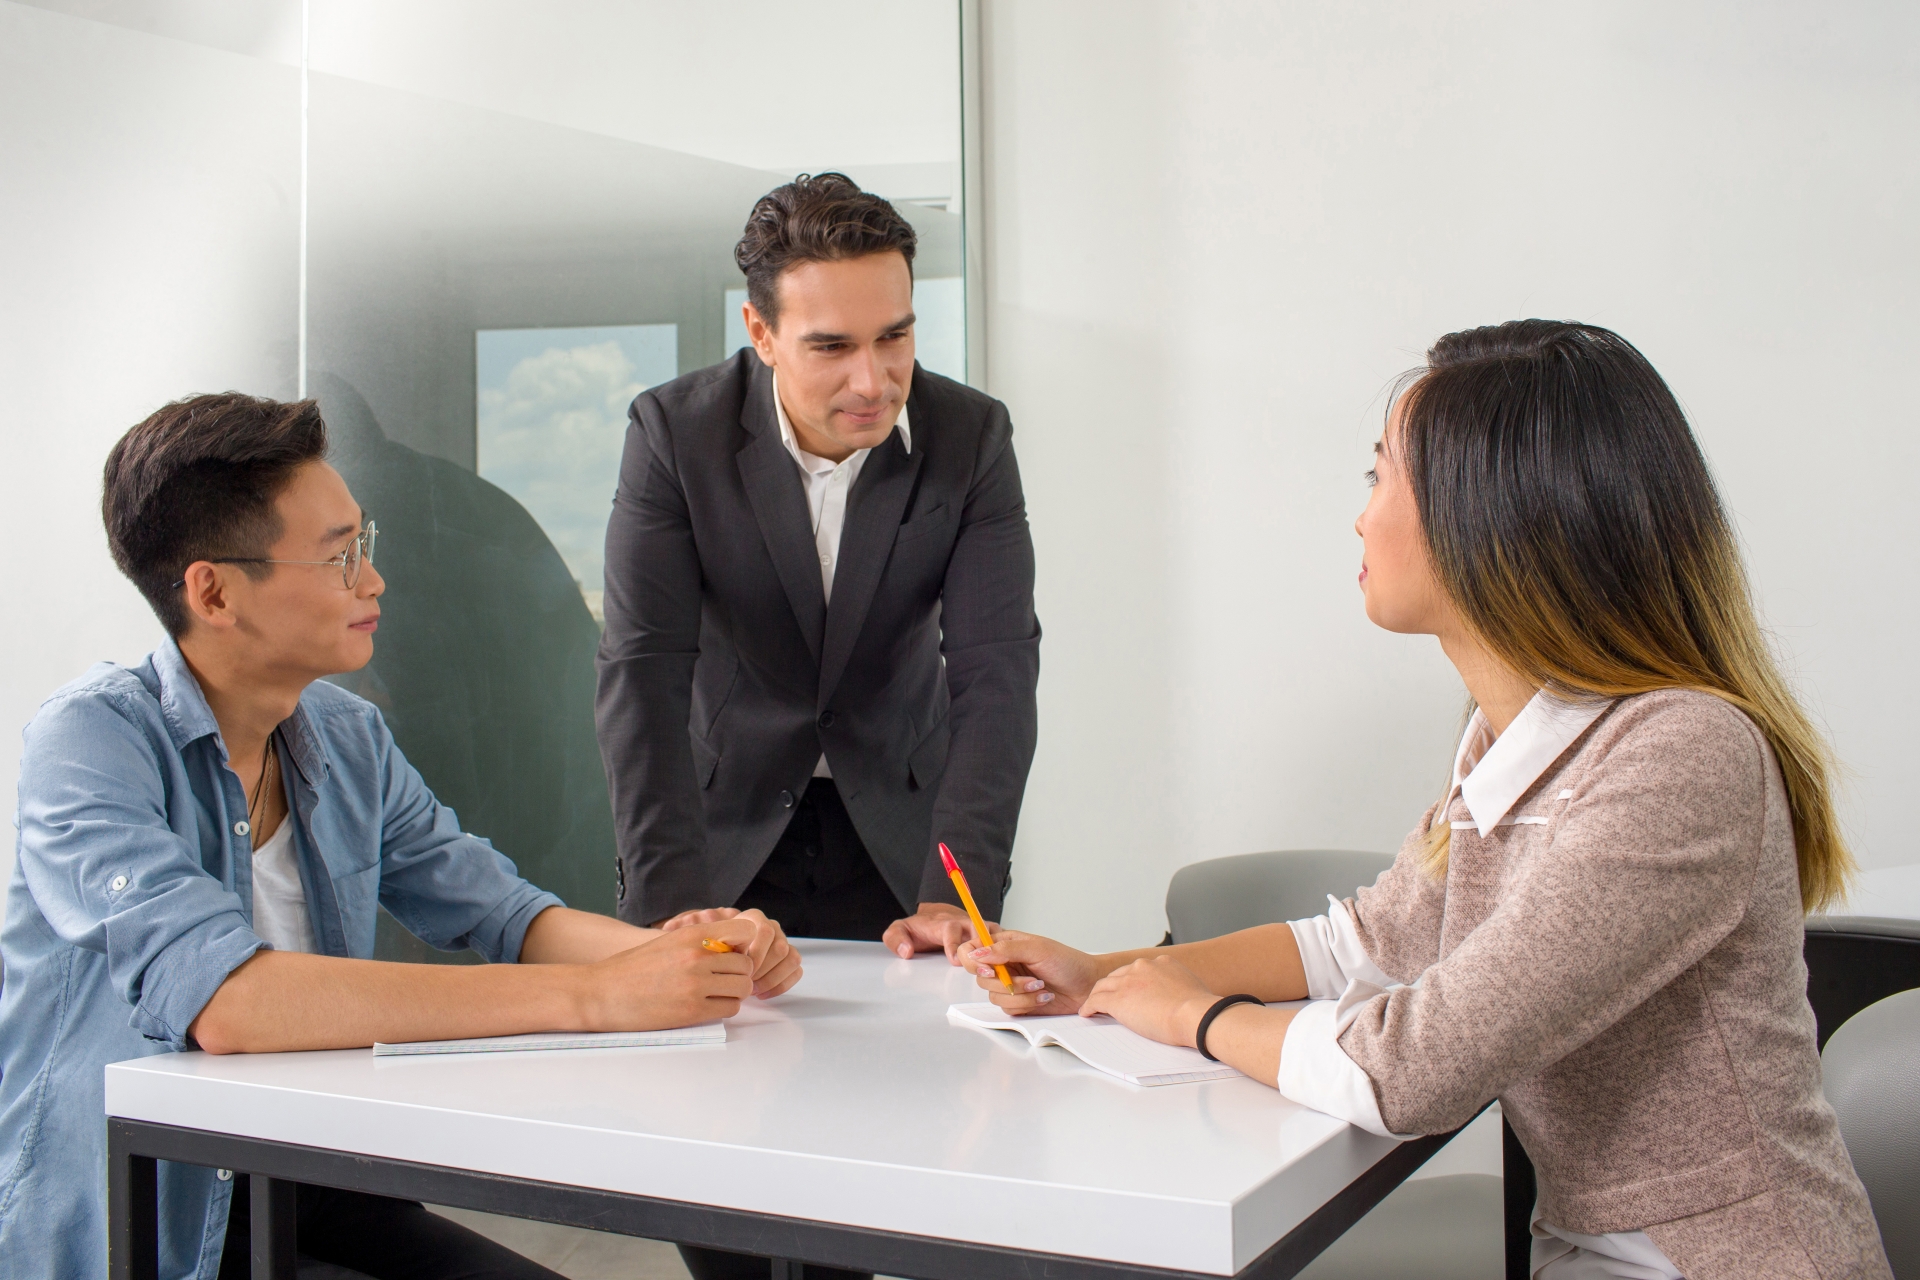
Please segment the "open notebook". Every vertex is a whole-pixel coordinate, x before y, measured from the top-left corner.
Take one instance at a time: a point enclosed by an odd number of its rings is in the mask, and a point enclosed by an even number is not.
[[[1131,1031],[1104,1014],[1085,1019],[1077,1014],[1013,1018],[989,1003],[951,1004],[947,1019],[955,1025],[986,1031],[1008,1030],[1020,1033],[1036,1046],[1058,1045],[1097,1069],[1137,1085],[1151,1086],[1233,1078],[1242,1073],[1222,1063],[1210,1062],[1194,1049],[1160,1044]]]
[[[568,1033],[538,1033],[495,1037],[386,1044],[376,1043],[373,1048],[375,1057],[445,1054],[489,1053],[567,1049],[652,1047],[656,1046],[724,1044],[726,1040],[725,1024],[717,1021],[689,1027],[639,1032]]]

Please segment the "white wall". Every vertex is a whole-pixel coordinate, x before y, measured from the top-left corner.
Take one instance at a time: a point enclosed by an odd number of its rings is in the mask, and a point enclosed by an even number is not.
[[[298,85],[295,71],[261,61],[0,2],[0,445],[0,596],[0,782],[10,820],[22,728],[45,696],[98,660],[136,661],[162,634],[144,602],[110,564],[99,514],[101,467],[114,440],[160,405],[185,394],[234,388],[283,397],[293,392],[296,301]],[[12,834],[0,849],[0,873],[12,873]]]
[[[1166,878],[1186,861],[1284,846],[1391,849],[1443,787],[1465,694],[1432,641],[1379,634],[1360,612],[1354,520],[1387,383],[1443,331],[1524,316],[1577,318],[1615,327],[1647,353],[1685,403],[1741,526],[1761,601],[1793,676],[1853,773],[1844,815],[1867,867],[1916,861],[1906,802],[1919,762],[1911,640],[1916,628],[1916,415],[1906,373],[1920,332],[1912,219],[1920,171],[1920,11],[1899,2],[1729,5],[1477,3],[1142,3],[987,0],[983,29],[990,377],[1013,411],[1039,556],[1043,657],[1040,746],[1023,820],[1009,920],[1100,947],[1157,940]]]

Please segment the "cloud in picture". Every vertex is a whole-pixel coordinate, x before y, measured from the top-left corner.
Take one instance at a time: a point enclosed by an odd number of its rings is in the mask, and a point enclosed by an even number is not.
[[[477,448],[479,474],[516,498],[539,522],[592,602],[603,589],[603,542],[622,450],[629,403],[646,387],[674,377],[674,325],[585,330],[486,331],[477,336]]]

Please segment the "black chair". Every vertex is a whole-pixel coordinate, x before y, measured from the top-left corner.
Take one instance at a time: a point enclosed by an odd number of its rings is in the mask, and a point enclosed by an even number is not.
[[[1859,1011],[1899,992],[1920,987],[1920,921],[1862,916],[1814,916],[1807,919],[1803,952],[1808,971],[1808,997],[1815,1013],[1818,1045],[1824,1049],[1830,1036]],[[1530,1220],[1536,1193],[1534,1168],[1514,1133],[1503,1121],[1505,1193],[1506,1273],[1508,1280],[1528,1280],[1531,1247]]]
[[[1823,1050],[1833,1032],[1860,1010],[1898,992],[1920,987],[1920,921],[1862,916],[1813,916],[1806,921],[1804,953],[1808,971],[1808,996],[1816,1016],[1818,1043]]]

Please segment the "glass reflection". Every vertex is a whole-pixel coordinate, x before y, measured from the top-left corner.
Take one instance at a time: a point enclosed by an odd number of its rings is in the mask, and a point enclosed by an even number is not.
[[[677,325],[665,324],[582,328],[482,331],[476,334],[477,468],[480,475],[520,501],[553,541],[573,575],[596,622],[602,622],[603,564],[605,532],[632,400],[645,389],[676,377]]]
[[[922,97],[894,117],[954,124],[917,142],[884,121],[818,116],[802,131],[675,135],[679,115],[635,108],[626,60],[583,59],[567,68],[517,56],[524,43],[565,42],[594,27],[581,10],[508,5],[467,33],[474,66],[517,67],[511,79],[464,76],[426,25],[395,24],[336,0],[313,0],[314,61],[309,73],[308,370],[337,442],[338,465],[383,532],[380,566],[390,584],[374,664],[339,682],[381,704],[403,751],[468,830],[491,839],[530,878],[579,908],[612,913],[615,842],[591,717],[604,535],[631,398],[645,388],[718,361],[737,348],[740,277],[730,253],[754,200],[798,170],[837,167],[897,203],[921,233],[915,298],[922,365],[960,379],[965,373],[962,243],[957,194],[959,71],[953,6],[923,3],[904,8],[900,34],[874,45],[883,63],[948,67],[948,76],[919,75]],[[743,59],[771,58],[818,26],[817,14],[763,15],[754,40],[688,41],[707,27],[676,6],[638,3],[609,18],[623,31],[672,44],[675,75],[736,86]],[[445,960],[384,922],[381,956]],[[773,137],[801,144],[789,164],[768,164],[754,149]],[[455,6],[418,7],[457,22]]]
[[[610,913],[613,907],[612,820],[592,722],[594,655],[600,633],[569,567],[534,517],[511,495],[466,468],[389,438],[362,395],[339,376],[322,373],[313,388],[329,424],[334,464],[382,531],[379,567],[388,584],[376,654],[368,667],[334,681],[380,706],[398,745],[467,830],[489,837],[530,878],[576,906]],[[383,919],[379,945],[386,958],[445,959]]]

